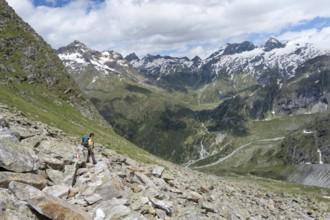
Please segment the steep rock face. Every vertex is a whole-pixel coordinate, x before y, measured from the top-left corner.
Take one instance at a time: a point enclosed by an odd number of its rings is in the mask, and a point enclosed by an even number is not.
[[[297,69],[295,76],[283,83],[274,79],[270,81],[270,83],[264,86],[258,85],[251,87],[239,95],[245,100],[237,110],[245,110],[244,117],[255,119],[261,119],[279,117],[290,115],[311,114],[327,112],[330,96],[329,92],[330,78],[329,79],[330,60],[330,56],[320,56],[303,63],[301,67]],[[222,105],[226,105],[227,102],[223,102],[218,108]],[[236,98],[228,98],[228,100],[233,100]]]
[[[295,76],[290,79],[285,83],[275,82],[271,85],[264,87],[264,95],[258,95],[258,93],[250,99],[254,100],[253,105],[255,105],[264,113],[255,115],[255,118],[266,118],[267,111],[275,116],[279,116],[299,114],[307,114],[322,113],[327,111],[330,96],[329,91],[330,77],[329,79],[330,61],[330,56],[320,56],[303,63],[302,66],[297,69]],[[257,100],[260,100],[259,104]],[[262,109],[261,107],[267,107]]]
[[[59,98],[71,104],[83,114],[87,117],[94,119],[100,118],[96,110],[90,103],[86,97],[82,95],[81,91],[69,75],[60,60],[53,51],[51,47],[25,22],[15,14],[14,10],[7,5],[6,1],[1,1],[0,4],[0,61],[0,78],[3,85],[14,87],[16,83],[25,84],[31,84],[45,88],[48,97]],[[102,123],[106,124],[102,119]]]

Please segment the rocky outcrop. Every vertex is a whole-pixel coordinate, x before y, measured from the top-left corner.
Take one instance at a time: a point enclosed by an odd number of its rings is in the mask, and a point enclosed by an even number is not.
[[[4,133],[19,131],[19,135],[27,135],[33,138],[42,140],[38,145],[33,144],[20,146],[25,150],[31,150],[40,161],[38,169],[23,173],[18,171],[8,172],[1,164],[0,173],[0,217],[6,219],[93,219],[97,220],[106,219],[259,219],[267,218],[274,219],[330,219],[329,205],[324,202],[320,202],[313,197],[305,195],[294,195],[269,192],[255,182],[243,181],[236,178],[222,178],[201,173],[154,158],[159,165],[144,164],[127,157],[118,154],[101,146],[96,145],[96,152],[97,164],[85,163],[85,155],[82,147],[59,130],[30,120],[19,114],[14,115],[0,108],[0,116],[9,126],[0,132],[0,136]],[[8,138],[9,142],[20,143],[18,139]],[[44,128],[49,132],[41,132]],[[35,130],[29,128],[39,127]]]

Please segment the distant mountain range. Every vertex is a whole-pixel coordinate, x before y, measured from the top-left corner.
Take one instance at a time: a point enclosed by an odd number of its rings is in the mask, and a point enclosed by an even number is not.
[[[251,77],[257,84],[267,84],[271,80],[277,80],[279,84],[293,77],[298,67],[308,60],[321,55],[330,54],[329,51],[317,49],[311,44],[306,44],[302,45],[289,42],[283,43],[274,38],[270,38],[263,46],[257,47],[253,43],[246,41],[240,43],[228,44],[208,57],[204,60],[197,57],[191,60],[186,57],[178,58],[168,56],[152,55],[148,55],[140,59],[133,53],[124,58],[134,67],[147,76],[158,81],[168,81],[168,76],[179,75],[194,75],[198,84],[194,84],[197,88],[207,83],[209,83],[218,78],[225,78],[234,81],[237,76],[243,74],[245,78]]]
[[[71,71],[77,71],[90,65],[104,74],[111,72],[119,75],[125,75],[130,78],[142,82],[153,82],[159,85],[167,85],[179,89],[176,84],[180,83],[183,87],[190,86],[188,87],[199,88],[217,79],[222,78],[231,81],[235,85],[238,78],[253,81],[250,83],[265,85],[275,80],[279,84],[295,76],[296,70],[305,62],[320,55],[329,55],[330,51],[318,49],[311,44],[306,44],[302,45],[289,42],[283,43],[274,38],[270,38],[265,44],[259,47],[250,42],[246,41],[240,43],[228,44],[212,54],[207,58],[203,60],[197,56],[191,60],[186,57],[176,57],[156,55],[147,55],[141,59],[134,53],[129,55],[124,58],[120,53],[112,51],[107,51],[99,52],[88,48],[82,43],[78,41],[73,42],[67,46],[58,48],[57,53],[65,65],[70,67]]]

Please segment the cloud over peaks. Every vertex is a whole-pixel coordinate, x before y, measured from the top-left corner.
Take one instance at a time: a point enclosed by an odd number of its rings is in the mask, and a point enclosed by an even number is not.
[[[240,39],[245,40],[250,36],[263,36],[267,37],[271,35],[285,37],[283,31],[308,22],[316,17],[329,18],[330,5],[327,0],[237,0],[211,0],[207,1],[193,0],[112,0],[97,1],[87,0],[71,0],[62,5],[57,4],[55,0],[51,0],[56,7],[37,5],[35,0],[6,0],[15,9],[22,18],[26,21],[55,48],[65,45],[76,39],[81,41],[91,48],[102,50],[114,50],[126,54],[133,51],[140,55],[161,53],[163,51],[173,51],[174,55],[178,55],[184,52],[191,57],[195,55],[205,56],[210,52],[218,48],[227,42]],[[294,30],[295,34],[305,30]],[[322,31],[318,31],[314,34],[322,34]],[[304,29],[313,29],[313,27],[307,27]],[[258,41],[259,39],[249,39]]]

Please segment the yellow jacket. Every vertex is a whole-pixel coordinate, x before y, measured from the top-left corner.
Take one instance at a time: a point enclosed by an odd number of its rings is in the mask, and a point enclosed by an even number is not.
[[[88,142],[88,147],[90,148],[94,148],[94,142],[91,137],[90,139],[89,137]]]

